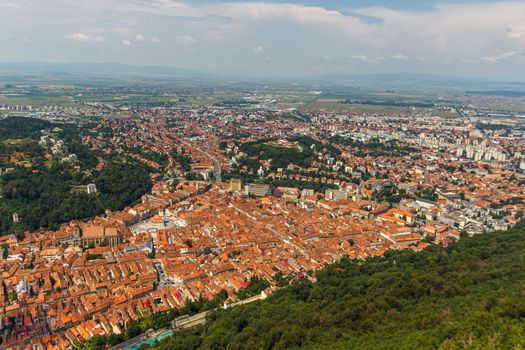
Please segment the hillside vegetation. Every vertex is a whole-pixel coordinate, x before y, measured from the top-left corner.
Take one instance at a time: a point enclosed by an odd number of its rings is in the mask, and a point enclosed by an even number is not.
[[[520,224],[508,232],[496,232],[462,240],[446,248],[435,246],[418,253],[406,251],[388,252],[385,257],[356,262],[348,260],[329,266],[318,273],[318,282],[313,284],[304,279],[280,290],[264,301],[214,313],[205,326],[183,331],[155,345],[154,349],[412,349],[523,349],[525,345],[525,224]]]
[[[149,168],[141,162],[112,154],[96,153],[80,141],[81,128],[71,124],[58,124],[33,118],[12,117],[0,120],[0,168],[11,168],[9,172],[0,175],[0,236],[14,232],[22,239],[24,231],[32,231],[42,228],[55,230],[62,224],[75,219],[85,219],[103,213],[105,209],[120,210],[138,200],[151,186]],[[69,153],[75,154],[79,161],[72,163],[44,157],[45,151],[37,142],[42,134],[42,129],[52,133],[53,137],[64,142]],[[88,183],[95,183],[98,190],[97,195],[88,195],[85,190]],[[94,170],[99,161],[97,156],[103,157],[107,165],[100,171]],[[14,154],[26,160],[26,164],[14,163],[10,160]],[[13,213],[17,213],[19,222],[13,221]]]

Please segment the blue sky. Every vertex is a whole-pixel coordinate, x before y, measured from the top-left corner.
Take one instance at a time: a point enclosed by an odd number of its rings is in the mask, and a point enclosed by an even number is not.
[[[62,62],[111,62],[142,65],[159,65],[186,68],[235,75],[266,76],[290,76],[341,73],[424,73],[474,76],[525,81],[525,1],[470,0],[450,1],[420,0],[338,0],[334,1],[306,0],[302,1],[212,0],[0,0],[0,22],[3,28],[0,32],[0,62],[35,61]]]

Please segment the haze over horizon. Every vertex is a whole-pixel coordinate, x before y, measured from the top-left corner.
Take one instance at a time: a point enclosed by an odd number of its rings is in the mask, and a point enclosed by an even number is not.
[[[0,32],[0,62],[19,62],[34,61],[67,63],[74,62],[102,63],[111,62],[144,66],[163,66],[244,76],[297,76],[342,73],[417,73],[468,76],[505,80],[525,80],[525,1],[437,1],[433,0],[411,1],[362,0],[340,1],[228,1],[206,0],[189,1],[157,0],[78,0],[73,3],[63,0],[0,0],[0,20],[6,30]]]

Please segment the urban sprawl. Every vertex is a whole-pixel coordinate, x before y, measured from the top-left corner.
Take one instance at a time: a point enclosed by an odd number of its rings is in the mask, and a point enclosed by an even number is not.
[[[122,210],[107,211],[93,218],[62,223],[57,230],[42,229],[0,237],[1,252],[0,324],[2,349],[71,349],[97,336],[124,333],[130,321],[183,307],[189,303],[213,299],[224,290],[228,293],[224,305],[237,302],[254,281],[265,281],[264,296],[294,279],[307,278],[315,281],[315,271],[343,258],[362,259],[384,255],[388,250],[421,250],[433,244],[446,246],[462,237],[511,228],[524,214],[525,146],[522,127],[494,127],[491,117],[464,109],[454,111],[455,117],[442,117],[431,110],[411,108],[390,113],[368,112],[337,112],[321,108],[305,111],[261,105],[208,105],[156,107],[121,106],[109,103],[87,103],[74,107],[3,107],[46,120],[83,124],[80,142],[98,154],[118,154],[147,165],[150,170],[151,190]],[[79,169],[78,158],[52,130],[42,130],[37,141],[46,158]],[[3,177],[19,167],[31,167],[29,160],[19,157],[0,170]],[[96,197],[100,190],[95,183],[85,183],[72,189]],[[91,173],[103,172],[108,162],[100,155]],[[25,218],[15,211],[9,219],[15,223]],[[94,122],[86,121],[90,115],[101,116]]]

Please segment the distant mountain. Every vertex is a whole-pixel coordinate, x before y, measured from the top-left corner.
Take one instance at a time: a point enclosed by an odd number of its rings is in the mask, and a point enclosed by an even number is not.
[[[525,87],[525,83],[515,82],[514,83],[490,80],[481,78],[446,75],[410,73],[381,73],[369,74],[351,73],[308,75],[274,75],[256,76],[230,74],[226,72],[221,72],[162,66],[143,66],[115,63],[61,63],[39,62],[16,62],[4,63],[0,62],[0,76],[35,75],[51,76],[61,78],[67,78],[82,75],[92,78],[109,78],[146,77],[171,79],[175,77],[187,80],[211,81],[232,84],[241,84],[246,83],[259,85],[286,86],[293,82],[297,86],[311,86],[324,87],[361,85],[368,88],[377,87],[407,87],[412,88],[431,87],[458,88],[462,90],[475,91],[488,89],[493,90],[520,90]]]
[[[186,69],[160,66],[141,66],[113,63],[58,63],[36,62],[22,62],[18,63],[0,63],[0,74],[56,74],[62,75],[65,74],[105,74],[103,75],[130,74],[157,75],[167,76],[196,75],[203,74],[196,71]]]

